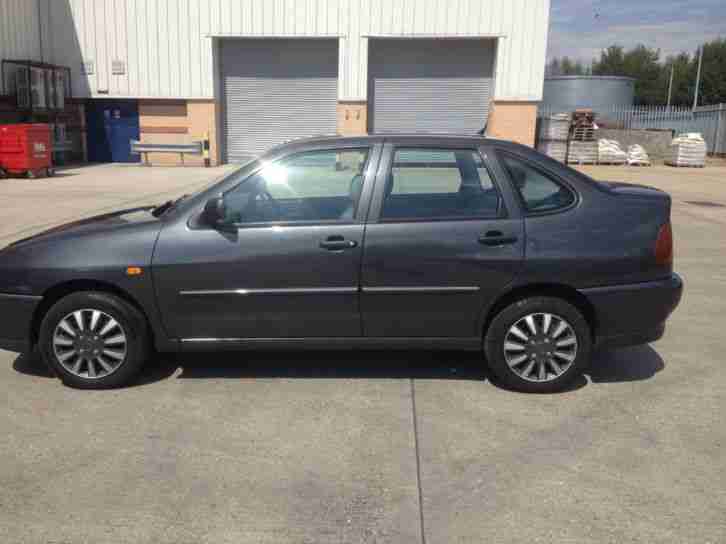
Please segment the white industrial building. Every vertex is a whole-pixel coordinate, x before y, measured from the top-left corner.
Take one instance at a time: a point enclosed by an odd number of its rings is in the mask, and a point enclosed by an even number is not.
[[[0,0],[0,59],[23,60],[70,68],[70,103],[78,105],[86,119],[78,120],[82,130],[88,130],[90,154],[94,115],[108,119],[132,118],[136,117],[141,140],[167,142],[194,140],[208,133],[214,161],[241,161],[280,141],[310,134],[332,133],[355,134],[404,130],[474,133],[488,123],[488,134],[532,144],[537,103],[541,101],[550,0],[13,0]],[[4,70],[4,111],[13,107],[12,70]]]

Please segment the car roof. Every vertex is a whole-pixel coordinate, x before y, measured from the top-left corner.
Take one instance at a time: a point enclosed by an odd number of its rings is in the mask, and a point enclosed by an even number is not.
[[[405,140],[407,144],[415,143],[420,140],[421,144],[430,145],[438,139],[443,146],[447,143],[480,145],[493,144],[509,147],[521,148],[521,145],[510,141],[494,139],[475,134],[433,133],[403,133],[377,133],[357,136],[325,135],[312,136],[286,141],[270,149],[268,153],[290,150],[294,148],[328,146],[341,146],[367,145],[389,141]]]

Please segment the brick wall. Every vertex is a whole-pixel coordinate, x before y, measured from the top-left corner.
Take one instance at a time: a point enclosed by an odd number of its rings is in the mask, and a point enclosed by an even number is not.
[[[140,136],[142,142],[155,143],[187,143],[203,140],[206,132],[210,140],[210,158],[212,166],[218,164],[218,150],[215,119],[216,103],[211,100],[188,101],[184,100],[139,100]],[[149,160],[152,164],[175,165],[181,165],[180,155],[171,153],[149,153]],[[203,156],[185,155],[183,164],[199,166],[203,164]]]
[[[366,135],[367,131],[367,102],[339,102],[337,106],[337,133],[346,136]]]
[[[186,143],[203,139],[205,133],[209,135],[211,164],[215,165],[220,163],[218,134],[216,128],[216,118],[220,114],[218,106],[213,100],[139,100],[139,107],[141,140],[145,142],[160,143]],[[535,102],[494,102],[491,108],[487,136],[515,141],[530,146],[534,146],[537,106]],[[368,126],[368,102],[338,102],[337,107],[337,132],[343,136],[366,135]],[[148,157],[152,164],[176,165],[181,164],[179,156],[175,154],[152,154]],[[203,158],[189,155],[184,158],[187,165],[203,165]]]
[[[487,130],[487,136],[516,142],[533,147],[535,140],[535,135],[537,111],[537,102],[503,101],[494,101],[491,106]]]

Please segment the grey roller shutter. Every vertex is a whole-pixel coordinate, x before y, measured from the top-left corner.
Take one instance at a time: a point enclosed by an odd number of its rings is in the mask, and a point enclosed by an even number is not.
[[[372,105],[372,131],[377,132],[439,132],[473,134],[483,127],[488,116],[490,100],[493,89],[493,75],[495,40],[489,39],[371,39],[369,69],[369,100]]]
[[[338,68],[338,41],[333,39],[229,39],[221,41],[220,50],[221,78],[223,98],[223,130],[225,157],[228,162],[243,162],[286,140],[313,135],[336,133],[336,115]]]

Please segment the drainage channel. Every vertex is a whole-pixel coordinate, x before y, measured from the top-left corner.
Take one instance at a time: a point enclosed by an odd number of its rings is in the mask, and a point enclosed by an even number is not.
[[[726,205],[717,202],[707,201],[684,201],[688,204],[703,207],[705,207],[726,208]]]

